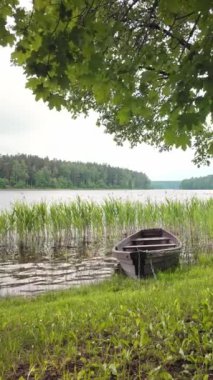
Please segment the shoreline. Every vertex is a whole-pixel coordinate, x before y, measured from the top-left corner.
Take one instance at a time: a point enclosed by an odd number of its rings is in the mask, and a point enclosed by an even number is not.
[[[0,377],[5,380],[16,380],[20,378],[53,379],[116,379],[175,379],[210,378],[212,374],[212,349],[211,345],[213,326],[212,290],[213,284],[213,257],[200,256],[200,262],[192,267],[179,269],[172,273],[159,273],[157,281],[153,279],[137,281],[117,275],[103,283],[57,293],[50,293],[29,299],[17,298],[0,300],[1,315],[0,320],[1,341],[0,362]]]

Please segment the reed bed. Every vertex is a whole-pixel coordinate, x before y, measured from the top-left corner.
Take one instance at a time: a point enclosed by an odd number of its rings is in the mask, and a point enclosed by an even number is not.
[[[176,234],[185,242],[194,245],[202,245],[211,246],[213,238],[213,199],[203,201],[196,198],[184,202],[167,200],[163,203],[154,203],[149,201],[145,203],[126,201],[111,198],[107,199],[101,204],[96,203],[92,201],[84,201],[78,198],[76,200],[69,203],[62,202],[49,205],[43,202],[37,204],[15,203],[11,210],[0,212],[0,246],[8,247],[8,250],[15,248],[19,250],[40,248],[48,245],[56,247],[65,246],[72,244],[73,239],[81,239],[85,242],[100,238],[117,238],[138,228],[146,228],[160,226],[168,229]]]

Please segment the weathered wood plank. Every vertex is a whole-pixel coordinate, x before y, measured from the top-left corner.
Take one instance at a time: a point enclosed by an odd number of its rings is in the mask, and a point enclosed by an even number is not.
[[[131,250],[142,249],[146,250],[147,249],[151,250],[153,249],[158,250],[162,249],[175,247],[177,245],[174,243],[166,243],[164,244],[153,244],[149,245],[145,244],[141,245],[128,245],[123,247],[124,250]]]
[[[135,272],[135,268],[134,265],[128,265],[122,262],[121,265],[122,270],[129,276],[133,278],[136,278],[137,277]]]
[[[117,251],[114,253],[114,257],[115,257],[119,260],[130,260],[131,262],[131,253],[126,251]]]
[[[138,238],[132,239],[133,242],[141,242],[145,241],[143,242],[150,241],[165,241],[170,240],[169,237],[162,237],[158,236],[160,237],[154,237]]]

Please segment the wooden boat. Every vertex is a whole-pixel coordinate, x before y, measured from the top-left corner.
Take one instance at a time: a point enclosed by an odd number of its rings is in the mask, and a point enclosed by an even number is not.
[[[119,260],[122,270],[129,276],[135,278],[144,277],[150,275],[155,275],[157,271],[176,267],[179,263],[179,257],[182,246],[181,242],[172,234],[161,228],[154,228],[148,229],[141,230],[125,238],[114,247],[112,251],[112,255]]]

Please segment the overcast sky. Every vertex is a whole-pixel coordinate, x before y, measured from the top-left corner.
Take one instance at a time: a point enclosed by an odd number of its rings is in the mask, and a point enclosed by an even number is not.
[[[143,144],[131,149],[127,143],[122,147],[118,147],[113,140],[113,136],[104,133],[104,129],[96,127],[95,122],[95,115],[92,115],[88,118],[80,117],[76,120],[72,119],[68,112],[65,111],[59,112],[49,109],[42,101],[36,102],[31,92],[25,88],[25,79],[21,68],[14,67],[10,63],[10,51],[6,48],[0,48],[0,154],[14,154],[21,153],[37,155],[41,157],[46,157],[74,161],[105,163],[113,166],[117,166],[146,173],[151,180],[178,180],[198,176],[204,176],[213,173],[213,166],[209,167],[204,166],[199,168],[192,164],[193,153],[189,150],[185,152],[175,149],[171,152],[158,153],[158,150]]]

